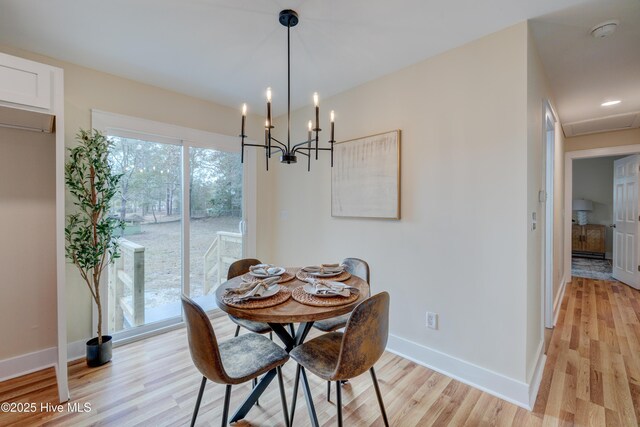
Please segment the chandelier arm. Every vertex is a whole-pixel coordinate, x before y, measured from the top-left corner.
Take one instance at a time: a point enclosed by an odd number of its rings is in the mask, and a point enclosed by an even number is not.
[[[287,146],[283,143],[281,142],[277,139],[273,137],[271,137],[270,140],[271,140],[278,143],[278,144],[282,145],[283,148],[287,148]],[[280,149],[280,147],[275,147],[278,148]]]
[[[271,150],[279,150],[283,155],[285,154],[285,150],[282,148],[278,146],[273,146],[272,145]]]
[[[299,147],[295,150],[298,151],[304,150],[307,151],[315,151],[316,149],[317,148],[311,147],[312,148],[306,147]],[[322,147],[318,148],[319,151],[332,151],[332,148],[325,148]]]
[[[307,140],[294,145],[292,149],[292,150],[295,154],[296,149],[301,146],[305,144],[308,144],[313,141],[311,140]]]

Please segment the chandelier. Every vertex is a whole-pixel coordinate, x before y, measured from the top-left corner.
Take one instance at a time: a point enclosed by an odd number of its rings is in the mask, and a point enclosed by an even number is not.
[[[329,147],[319,147],[319,133],[321,129],[319,125],[319,100],[317,92],[312,95],[315,107],[315,125],[309,119],[308,126],[307,140],[291,145],[291,68],[290,29],[298,24],[299,20],[297,13],[292,10],[288,9],[280,12],[278,21],[287,28],[287,136],[286,144],[272,136],[273,125],[271,113],[271,88],[268,88],[266,93],[267,103],[265,127],[264,144],[255,144],[245,143],[245,122],[247,111],[246,103],[242,107],[241,141],[242,147],[241,160],[243,164],[245,147],[256,147],[265,149],[266,170],[269,170],[269,160],[274,152],[281,151],[280,162],[288,164],[297,163],[297,154],[307,156],[307,167],[310,172],[311,158],[315,152],[315,157],[317,161],[319,151],[331,151],[331,167],[333,167],[334,127],[334,110],[330,114],[330,134]]]

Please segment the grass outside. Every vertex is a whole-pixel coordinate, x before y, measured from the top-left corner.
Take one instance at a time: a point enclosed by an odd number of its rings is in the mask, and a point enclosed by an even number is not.
[[[181,222],[178,216],[174,218],[163,218],[162,222],[154,223],[142,223],[141,228],[141,233],[124,236],[128,240],[145,247],[145,307],[154,308],[167,304],[179,302],[182,287],[181,278]],[[238,232],[239,217],[221,217],[219,218],[209,218],[191,219],[190,250],[190,284],[192,297],[203,295],[204,265],[204,255],[217,236],[218,231]]]

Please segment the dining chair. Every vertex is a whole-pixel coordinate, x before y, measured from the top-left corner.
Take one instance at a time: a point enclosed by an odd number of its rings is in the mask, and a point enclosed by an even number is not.
[[[194,427],[207,380],[226,385],[222,419],[222,427],[227,425],[231,389],[233,385],[244,383],[276,368],[279,382],[280,393],[286,426],[289,427],[288,414],[281,368],[289,358],[286,351],[264,336],[253,333],[244,334],[240,336],[218,344],[211,322],[200,306],[186,296],[182,295],[182,305],[185,315],[190,353],[195,366],[203,376],[190,425]]]
[[[228,317],[237,325],[234,336],[237,337],[239,334],[241,326],[252,332],[260,334],[270,333],[270,338],[272,338],[272,328],[266,323],[253,321],[239,318],[232,316]],[[227,276],[227,280],[231,279],[249,272],[251,266],[261,264],[261,260],[248,258],[246,259],[241,259],[234,262],[230,265]]]
[[[336,406],[337,410],[338,426],[343,426],[342,408],[341,381],[353,378],[369,370],[376,393],[385,427],[389,425],[385,409],[374,368],[374,364],[378,361],[385,349],[388,337],[389,304],[390,298],[388,292],[382,292],[365,300],[356,306],[351,315],[343,332],[332,332],[321,335],[291,350],[290,355],[298,364],[294,386],[290,423],[293,423],[300,373],[306,379],[305,368],[325,380],[335,382],[337,398]]]
[[[345,270],[351,274],[360,278],[370,284],[370,269],[367,262],[358,258],[345,258],[341,264],[345,266]],[[332,332],[345,327],[351,313],[346,313],[346,314],[332,318],[327,319],[314,322],[313,327],[324,332]],[[327,382],[327,401],[330,401],[331,391],[331,383]]]

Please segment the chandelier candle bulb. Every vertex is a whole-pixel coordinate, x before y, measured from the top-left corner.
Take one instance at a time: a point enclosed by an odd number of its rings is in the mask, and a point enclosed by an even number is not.
[[[271,97],[272,99],[271,87],[267,88],[266,97],[267,95],[267,120],[269,124],[270,124],[272,120],[271,113]]]
[[[313,121],[309,120],[308,125],[308,141],[311,141],[312,139],[312,122]]]
[[[334,130],[335,114],[333,110],[330,113],[330,121],[331,125],[330,134],[331,132],[330,138],[330,142],[333,143],[334,141]]]
[[[242,110],[242,114],[241,133],[241,137],[244,137],[245,135],[245,122],[246,118],[247,108],[246,104],[243,104]]]

